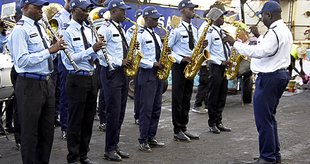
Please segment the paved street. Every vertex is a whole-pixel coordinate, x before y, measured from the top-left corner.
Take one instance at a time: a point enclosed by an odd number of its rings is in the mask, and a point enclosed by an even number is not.
[[[212,134],[208,132],[208,126],[207,122],[208,118],[208,114],[198,114],[190,112],[190,116],[189,131],[200,134],[200,140],[195,140],[189,143],[181,143],[173,140],[173,128],[171,120],[171,92],[167,91],[164,95],[162,112],[157,137],[158,140],[165,142],[166,148],[154,148],[151,153],[143,153],[138,150],[138,126],[134,124],[133,113],[133,100],[129,99],[124,123],[122,129],[120,142],[119,146],[130,153],[130,159],[124,159],[122,163],[143,164],[153,163],[160,164],[203,164],[225,164],[240,163],[251,160],[258,155],[258,137],[254,122],[252,104],[246,105],[242,105],[240,95],[228,95],[226,106],[223,116],[223,123],[227,126],[233,128],[231,133]],[[310,92],[306,90],[305,92],[293,95],[286,93],[279,104],[277,116],[282,152],[282,163],[287,164],[310,164],[310,120],[309,122],[310,114],[309,102]],[[99,121],[95,121],[93,131],[93,135],[90,146],[89,158],[101,164],[104,163],[115,163],[103,160],[104,148],[104,133],[98,130]],[[0,138],[0,154],[3,156],[0,159],[0,164],[21,164],[20,152],[15,149],[14,139],[11,133],[9,142],[3,137]],[[62,164],[66,163],[66,154],[67,156],[66,142],[60,139],[60,128],[55,128],[55,136],[52,153],[50,161],[53,164]]]

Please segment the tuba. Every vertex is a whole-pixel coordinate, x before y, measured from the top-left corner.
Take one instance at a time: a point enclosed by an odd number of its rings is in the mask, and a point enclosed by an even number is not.
[[[201,35],[197,43],[197,44],[193,50],[191,61],[191,63],[188,63],[185,68],[184,71],[185,78],[190,79],[188,80],[193,80],[200,68],[202,64],[205,60],[210,60],[210,54],[207,50],[203,50],[203,53],[200,53],[202,50],[203,41],[205,40],[206,34],[210,25],[211,25],[211,20],[207,18],[201,18],[200,16],[196,15],[194,16],[199,19],[205,20],[208,22]]]
[[[177,62],[176,61],[172,56],[167,53],[169,53],[168,48],[168,41],[169,33],[167,29],[162,26],[158,25],[159,28],[163,29],[166,33],[164,38],[163,39],[163,46],[160,59],[159,58],[159,62],[163,67],[163,69],[157,71],[156,76],[161,80],[166,80],[168,77],[173,63]]]
[[[238,53],[236,49],[232,48],[232,50],[230,56],[228,60],[229,65],[228,66],[226,69],[225,74],[227,78],[227,79],[232,80],[236,78],[238,74],[239,69],[242,61],[246,59],[246,57],[245,56]],[[223,27],[224,30],[226,34],[230,35],[236,39],[243,41],[241,42],[246,42],[249,38],[248,33],[247,33],[245,24],[239,21],[235,21],[230,24],[229,23]]]
[[[132,61],[133,65],[132,67],[125,67],[125,72],[126,76],[130,77],[134,77],[137,73],[139,68],[139,65],[142,58],[144,57],[140,50],[136,49],[135,45],[137,41],[137,36],[139,28],[139,25],[135,22],[131,20],[128,18],[125,19],[135,25],[135,28],[133,33],[133,37],[131,39],[128,52],[127,55],[127,60]]]

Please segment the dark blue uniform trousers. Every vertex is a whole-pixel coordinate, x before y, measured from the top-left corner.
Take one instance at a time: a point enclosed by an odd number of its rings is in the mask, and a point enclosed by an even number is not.
[[[39,80],[18,76],[15,87],[15,94],[17,102],[17,107],[20,124],[21,132],[21,148],[22,160],[24,164],[45,163],[49,163],[49,160],[53,142],[54,134],[54,123],[55,101],[55,87],[53,84],[52,79],[46,80]]]
[[[226,103],[227,91],[228,90],[227,81],[226,77],[224,76],[225,72],[225,66],[223,65],[219,65],[211,63],[209,66],[209,80],[208,101],[207,99],[208,105],[208,112],[209,118],[208,123],[210,127],[218,125],[222,123],[222,114]]]
[[[269,161],[274,161],[281,158],[280,151],[280,146],[278,137],[277,122],[275,118],[276,113],[276,109],[279,103],[279,99],[280,99],[287,85],[290,78],[288,72],[284,70],[274,72],[270,73],[259,73],[257,78],[255,82],[255,89],[253,105],[254,105],[254,114],[257,130],[259,134],[259,144],[260,158]]]
[[[139,86],[138,76],[139,72],[138,70],[137,74],[138,75],[134,77],[134,83],[135,87],[134,94],[134,119],[139,119],[139,115],[140,111],[139,113],[140,107],[139,108],[140,100],[140,91],[138,86]]]
[[[141,143],[145,143],[150,139],[155,137],[156,135],[159,120],[161,111],[162,97],[162,93],[163,85],[162,81],[157,78],[156,75],[156,70],[154,69],[146,69],[140,68],[138,76],[138,81],[139,85],[138,85],[140,93],[140,102],[139,106],[140,108],[139,123],[140,135],[139,142]]]
[[[67,141],[67,146],[69,152],[67,156],[67,161],[70,163],[76,162],[78,159],[83,160],[87,158],[87,154],[89,151],[89,144],[91,139],[94,117],[96,113],[96,109],[97,93],[98,93],[97,86],[97,82],[96,75],[90,76],[84,76],[80,75],[68,74],[66,82],[66,92],[67,90],[69,108],[68,112],[69,116],[68,118]]]
[[[187,125],[189,121],[189,115],[188,115],[190,108],[190,102],[193,89],[193,80],[189,80],[185,78],[184,74],[184,70],[187,64],[188,63],[179,63],[181,64],[174,63],[172,69],[172,120],[174,127],[174,132],[175,134],[179,132],[179,131],[183,131],[183,132],[187,130]]]
[[[60,55],[58,58],[58,69],[60,76],[60,89],[59,106],[59,111],[60,117],[61,129],[62,131],[66,131],[67,130],[68,122],[68,105],[65,85],[66,83],[66,78],[68,74],[68,72],[65,67],[63,63],[62,62]]]
[[[106,117],[107,121],[106,126],[106,139],[105,152],[115,151],[118,146],[120,133],[122,124],[124,119],[127,100],[128,90],[128,77],[125,76],[123,67],[118,67],[114,70],[109,72],[108,67],[102,67],[101,72],[101,83],[104,91],[104,95],[106,104]]]

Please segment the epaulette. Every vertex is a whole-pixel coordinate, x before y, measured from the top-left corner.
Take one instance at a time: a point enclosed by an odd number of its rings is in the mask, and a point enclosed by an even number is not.
[[[109,27],[111,24],[111,22],[109,21],[104,21],[103,24],[104,26]]]
[[[213,29],[214,28],[209,28],[208,33],[212,33]]]
[[[62,30],[66,30],[69,26],[71,24],[65,23],[64,24],[62,28]]]
[[[130,27],[127,31],[130,33],[133,33],[134,29],[132,26],[131,29]]]
[[[142,28],[138,30],[138,33],[142,33],[146,30]]]
[[[20,26],[24,25],[24,20],[20,20],[15,24],[18,25],[22,25]]]
[[[62,14],[59,12],[55,14],[54,17],[55,18],[57,18]]]

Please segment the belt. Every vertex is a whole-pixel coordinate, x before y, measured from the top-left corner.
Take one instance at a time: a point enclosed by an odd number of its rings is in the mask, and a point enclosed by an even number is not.
[[[32,73],[19,73],[18,76],[29,78],[39,80],[45,80],[45,81],[49,80],[51,76],[49,75],[43,75]]]
[[[273,72],[263,73],[258,73],[258,75],[270,75],[283,72],[288,72],[287,68],[283,68],[279,69]]]
[[[78,71],[69,70],[68,73],[70,74],[84,76],[93,76],[94,75],[94,71],[86,71],[82,70]]]

